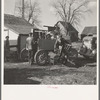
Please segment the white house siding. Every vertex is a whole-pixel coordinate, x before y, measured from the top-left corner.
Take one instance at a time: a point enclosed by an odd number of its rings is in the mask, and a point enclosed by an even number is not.
[[[5,26],[4,29],[3,40],[5,40],[5,37],[8,36],[8,31],[6,30],[8,30]]]
[[[5,41],[5,37],[8,36],[9,36],[9,40],[17,40],[18,36],[18,33],[17,33],[12,30],[8,28],[4,27],[4,30],[8,30],[9,31],[4,31],[4,39]]]
[[[4,27],[4,32],[3,37],[5,42],[5,37],[8,36],[9,36],[10,45],[17,45],[17,40],[19,35],[17,35],[19,34],[10,29],[6,27]],[[14,48],[12,48],[10,49],[16,51],[18,49]],[[5,30],[6,30],[6,31],[5,32]]]

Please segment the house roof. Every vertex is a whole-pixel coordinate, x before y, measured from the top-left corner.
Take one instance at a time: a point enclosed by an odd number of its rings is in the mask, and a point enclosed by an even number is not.
[[[97,34],[97,27],[95,26],[88,26],[90,27],[85,27],[83,30],[81,36],[82,34],[87,35],[91,33],[93,34]]]
[[[30,30],[34,27],[24,19],[19,17],[13,16],[15,15],[4,14],[4,26],[14,31],[19,34],[28,34],[28,33],[32,31]]]
[[[68,29],[66,30],[78,32],[70,23],[66,22],[66,25],[68,25]],[[65,26],[65,22],[61,21],[58,21],[55,25],[55,26],[59,23],[60,23],[64,26]]]

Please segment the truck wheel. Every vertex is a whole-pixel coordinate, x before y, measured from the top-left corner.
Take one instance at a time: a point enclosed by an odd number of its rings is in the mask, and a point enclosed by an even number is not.
[[[41,66],[46,65],[48,59],[48,55],[46,51],[44,50],[40,50],[36,53],[35,57],[36,63]]]

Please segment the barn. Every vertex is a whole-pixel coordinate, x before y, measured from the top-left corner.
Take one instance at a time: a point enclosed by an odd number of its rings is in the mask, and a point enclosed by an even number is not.
[[[58,29],[60,34],[62,34],[64,36],[68,35],[67,34],[68,31],[70,39],[72,42],[78,41],[78,31],[69,23],[68,22],[66,23],[62,21],[58,21],[55,25],[54,28],[55,26],[57,30]],[[66,25],[68,27],[65,27],[65,23]]]
[[[85,27],[82,32],[81,34],[81,38],[82,40],[85,36],[92,35],[96,35],[97,33],[97,26],[87,26],[89,27]]]

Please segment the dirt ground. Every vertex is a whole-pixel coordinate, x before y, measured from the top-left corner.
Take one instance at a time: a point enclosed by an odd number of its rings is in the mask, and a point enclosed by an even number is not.
[[[39,66],[35,64],[31,66],[27,63],[29,62],[25,62],[15,63],[9,62],[4,64],[4,84],[35,84],[48,85],[52,84],[50,85],[57,85],[55,84],[60,85],[62,84],[67,85],[76,85],[74,84],[81,85],[89,85],[96,84],[96,79],[97,73],[96,68],[97,70],[96,62],[95,62],[91,60],[83,59],[85,58],[81,57],[77,59],[78,64],[79,64],[77,68],[77,66],[63,65],[59,64],[55,65]]]

